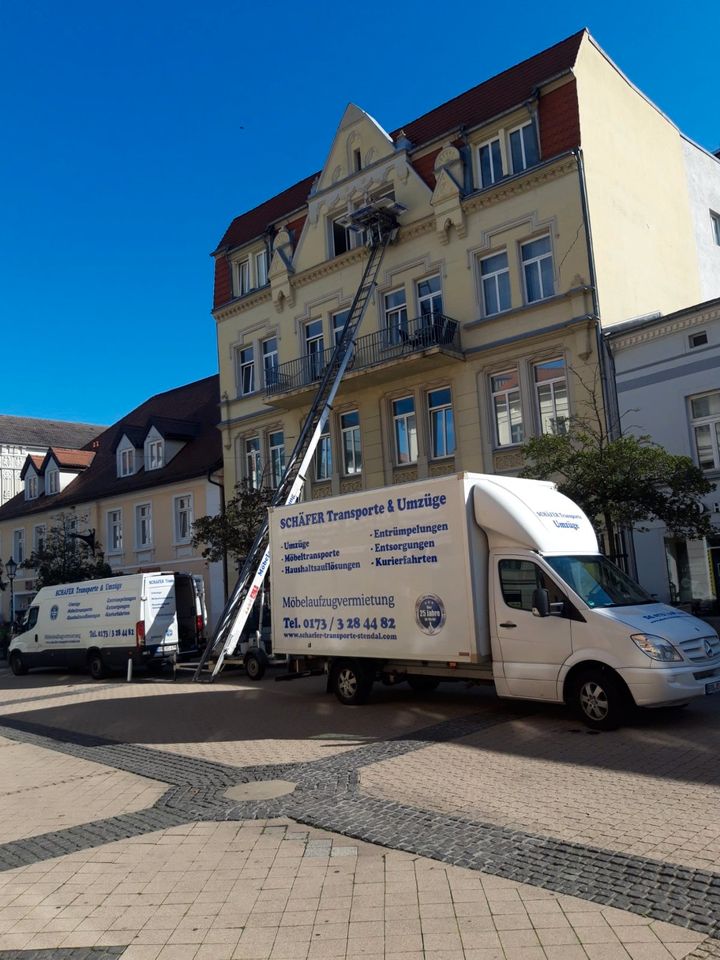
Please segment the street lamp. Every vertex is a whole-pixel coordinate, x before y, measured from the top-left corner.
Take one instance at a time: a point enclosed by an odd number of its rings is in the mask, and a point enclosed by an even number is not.
[[[14,590],[13,585],[17,570],[18,565],[12,557],[6,562],[5,570],[10,586],[10,616],[11,630],[15,620],[14,597]]]

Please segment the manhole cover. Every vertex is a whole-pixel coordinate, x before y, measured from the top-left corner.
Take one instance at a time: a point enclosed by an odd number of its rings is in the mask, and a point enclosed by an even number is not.
[[[293,782],[282,780],[268,780],[264,781],[256,781],[240,784],[225,790],[225,796],[231,799],[239,801],[246,801],[269,800],[292,793],[297,785]]]

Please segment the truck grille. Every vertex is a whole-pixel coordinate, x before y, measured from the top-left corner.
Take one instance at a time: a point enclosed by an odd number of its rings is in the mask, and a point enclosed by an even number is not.
[[[720,656],[720,639],[715,635],[710,636],[691,638],[681,642],[680,647],[685,657],[692,662],[710,661]]]

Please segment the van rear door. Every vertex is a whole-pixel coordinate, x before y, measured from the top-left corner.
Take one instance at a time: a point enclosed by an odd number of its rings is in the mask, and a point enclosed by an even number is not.
[[[191,574],[175,573],[175,598],[177,614],[179,652],[183,653],[197,650],[198,646],[197,601],[194,578]]]

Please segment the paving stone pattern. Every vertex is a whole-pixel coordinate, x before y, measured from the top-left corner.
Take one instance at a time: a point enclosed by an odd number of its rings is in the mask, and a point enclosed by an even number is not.
[[[284,818],[384,846],[602,904],[685,927],[714,938],[720,934],[720,874],[685,868],[638,856],[629,856],[499,826],[422,810],[404,804],[363,795],[358,785],[361,768],[438,743],[452,741],[508,721],[513,715],[480,714],[443,722],[396,740],[377,742],[313,762],[239,768],[90,736],[61,732],[9,717],[0,718],[4,737],[79,757],[168,784],[168,789],[152,808],[0,845],[0,869],[7,870],[189,822]],[[237,784],[270,779],[284,779],[298,784],[293,793],[273,800],[236,803],[225,796],[226,789]],[[703,947],[712,951],[717,947],[709,940]]]

